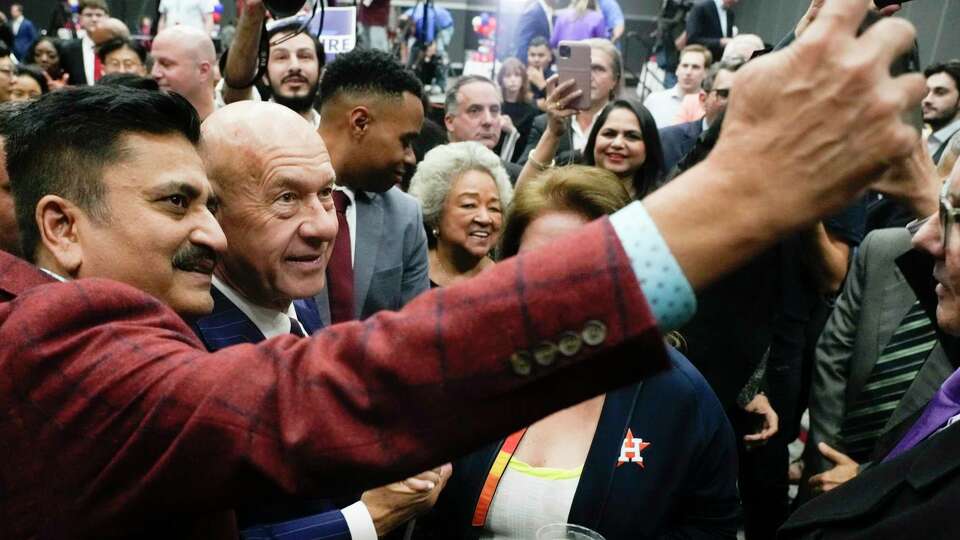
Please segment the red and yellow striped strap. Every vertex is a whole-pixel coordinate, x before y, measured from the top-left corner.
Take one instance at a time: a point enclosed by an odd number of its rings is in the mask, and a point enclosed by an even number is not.
[[[479,497],[472,520],[472,526],[483,528],[493,499],[502,476],[526,431],[526,427],[508,436],[503,442],[486,478]]]

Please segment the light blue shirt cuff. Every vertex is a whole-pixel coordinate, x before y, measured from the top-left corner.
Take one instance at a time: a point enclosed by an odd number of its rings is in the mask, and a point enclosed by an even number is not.
[[[696,311],[696,298],[693,290],[650,216],[640,202],[634,202],[611,216],[611,223],[629,259],[633,270],[659,328],[664,332],[678,328],[688,321]]]
[[[371,516],[363,501],[358,501],[341,510],[353,540],[377,540],[378,536]]]

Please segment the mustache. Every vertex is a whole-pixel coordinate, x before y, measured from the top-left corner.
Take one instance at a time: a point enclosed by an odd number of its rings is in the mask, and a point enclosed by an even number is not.
[[[217,259],[217,255],[214,250],[206,246],[199,245],[188,243],[177,251],[174,255],[172,261],[173,267],[183,271],[212,274],[216,265]]]

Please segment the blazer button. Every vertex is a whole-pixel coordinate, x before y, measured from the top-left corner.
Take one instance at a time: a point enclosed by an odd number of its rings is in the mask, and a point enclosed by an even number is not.
[[[573,332],[566,332],[560,336],[558,343],[558,348],[561,354],[567,357],[574,357],[580,350],[583,343],[580,336]]]
[[[557,346],[551,342],[545,341],[536,347],[533,354],[535,360],[540,366],[547,367],[553,364],[556,358],[557,352]]]
[[[513,354],[510,359],[513,370],[517,375],[524,376],[530,375],[532,368],[531,354],[525,351],[520,351]]]
[[[607,333],[607,329],[604,323],[596,320],[591,320],[586,323],[581,334],[583,339],[583,342],[590,346],[595,346],[599,345],[605,341]]]

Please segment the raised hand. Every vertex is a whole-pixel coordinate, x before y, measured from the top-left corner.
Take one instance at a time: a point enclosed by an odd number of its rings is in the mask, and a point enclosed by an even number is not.
[[[568,129],[569,119],[579,111],[571,106],[584,92],[579,89],[574,90],[577,81],[570,79],[558,85],[559,75],[553,75],[546,81],[547,91],[545,101],[548,118],[548,130],[557,137],[564,135]]]
[[[44,75],[46,79],[49,90],[52,91],[58,90],[68,85],[69,81],[69,74],[65,73],[58,79],[52,78],[45,70]]]
[[[776,199],[763,202],[776,208],[805,209],[806,215],[783,216],[787,229],[813,222],[820,216],[840,209],[883,174],[890,164],[911,154],[918,136],[916,129],[902,122],[901,114],[918,103],[927,91],[921,74],[905,74],[893,79],[888,71],[892,61],[913,47],[915,32],[911,24],[898,18],[883,19],[859,37],[855,34],[870,4],[867,0],[825,0],[803,35],[787,48],[749,63],[737,73],[721,137],[707,161],[714,167],[736,172],[738,177],[778,183],[783,188],[777,192],[763,191]]]

